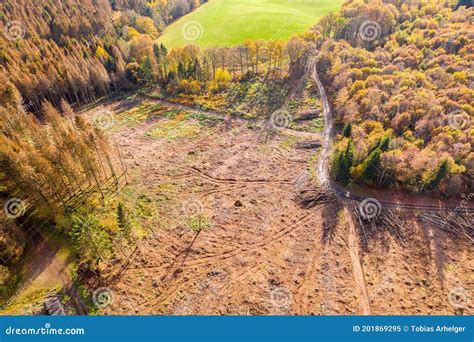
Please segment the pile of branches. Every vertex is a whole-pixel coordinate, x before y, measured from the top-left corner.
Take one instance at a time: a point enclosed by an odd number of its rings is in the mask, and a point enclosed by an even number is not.
[[[443,212],[431,212],[421,216],[422,220],[427,223],[435,227],[455,236],[465,236],[471,243],[474,242],[474,232],[473,230],[474,214],[470,213],[457,213],[453,212],[449,213]]]
[[[304,141],[298,142],[295,144],[295,148],[298,149],[314,149],[322,147],[322,142],[319,140],[306,140]]]
[[[295,199],[300,205],[302,207],[306,209],[312,208],[319,205],[332,203],[335,202],[336,198],[334,194],[331,189],[327,186],[313,187],[315,186],[309,186],[298,190],[295,195]]]
[[[400,216],[400,212],[387,208],[382,208],[368,216],[366,212],[361,211],[361,205],[355,205],[353,210],[358,222],[366,243],[371,235],[377,233],[382,229],[386,229],[401,242],[406,235],[405,231],[406,223]],[[440,212],[428,212],[419,216],[423,222],[448,233],[456,237],[465,236],[470,242],[474,242],[474,234],[473,230],[474,214],[470,213],[450,213],[442,211]]]
[[[42,314],[46,315],[59,316],[57,315],[62,316],[66,315],[66,313],[59,297],[57,293],[55,293],[49,292],[46,296],[45,298],[46,300],[43,305],[43,309]]]
[[[361,210],[360,205],[355,205],[353,211],[364,237],[366,245],[370,236],[377,233],[383,229],[387,229],[391,235],[395,236],[402,243],[405,235],[405,222],[396,211],[386,208],[379,208],[379,210],[369,215]]]

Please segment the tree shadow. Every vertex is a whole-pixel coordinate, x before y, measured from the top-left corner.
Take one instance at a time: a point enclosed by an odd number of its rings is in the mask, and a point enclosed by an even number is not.
[[[337,228],[339,224],[339,216],[342,209],[342,204],[338,201],[333,201],[335,202],[324,204],[322,215],[323,224],[322,225],[323,229],[322,240],[324,244],[330,243],[333,239],[335,235]]]
[[[437,271],[437,277],[442,289],[446,288],[445,287],[445,279],[444,268],[447,258],[446,254],[444,250],[444,239],[441,235],[439,231],[432,227],[426,227],[424,224],[422,227],[422,232],[425,242],[426,248],[433,252],[430,255],[430,259],[434,257],[434,261]]]
[[[41,232],[37,227],[38,223],[34,222],[29,219],[25,219],[17,222],[17,226],[24,232],[26,241],[25,245],[25,249],[18,267],[24,272],[22,278],[24,283],[31,283],[49,267],[54,260],[58,251],[60,250],[60,247],[54,244],[50,244]],[[42,228],[46,222],[39,224]]]
[[[386,240],[386,234],[394,240],[399,247],[406,248],[406,238],[407,232],[402,228],[407,225],[406,213],[392,211],[385,209],[381,209],[379,213],[373,217],[368,218],[361,215],[357,205],[352,203],[350,205],[353,218],[357,228],[357,232],[361,250],[364,253],[369,253],[372,242],[378,240]]]

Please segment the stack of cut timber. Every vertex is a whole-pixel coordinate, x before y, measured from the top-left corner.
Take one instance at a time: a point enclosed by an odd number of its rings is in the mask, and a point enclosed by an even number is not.
[[[54,296],[49,296],[43,306],[43,311],[44,311],[46,315],[53,315],[51,316],[60,315],[64,315],[66,314],[64,309],[59,299],[56,295],[52,295]]]
[[[309,110],[303,110],[297,113],[297,118],[296,116],[295,121],[299,122],[300,121],[307,121],[312,120],[316,118],[320,115],[320,112],[317,110],[311,109],[307,109]]]
[[[304,141],[298,142],[295,144],[295,148],[298,149],[316,149],[321,147],[322,145],[321,141],[317,140],[308,140]]]
[[[299,202],[302,207],[307,208],[311,208],[322,204],[331,203],[335,201],[335,197],[332,191],[326,186],[316,188],[314,187],[309,187],[298,191],[295,196],[296,201]]]

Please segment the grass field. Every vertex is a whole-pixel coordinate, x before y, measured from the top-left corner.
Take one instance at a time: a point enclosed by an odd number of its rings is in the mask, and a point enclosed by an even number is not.
[[[183,17],[166,28],[158,41],[169,48],[177,47],[192,44],[197,44],[204,47],[213,46],[234,46],[242,43],[247,39],[288,39],[292,34],[302,32],[314,25],[321,17],[328,13],[337,10],[340,6],[343,0],[211,0],[195,11]]]

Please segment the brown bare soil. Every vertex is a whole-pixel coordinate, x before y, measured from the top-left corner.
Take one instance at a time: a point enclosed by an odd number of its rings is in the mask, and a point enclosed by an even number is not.
[[[375,238],[370,240],[368,249],[364,253],[362,259],[371,306],[373,314],[405,314],[409,315],[414,314],[428,315],[437,314],[447,315],[456,314],[472,314],[474,310],[472,299],[474,265],[472,257],[473,253],[472,245],[464,240],[455,239],[443,232],[421,224],[417,218],[418,214],[414,213],[407,217],[406,224],[406,231],[402,240],[382,230]]]
[[[408,235],[401,241],[384,231],[377,233],[364,245],[342,206],[334,204],[308,209],[301,208],[293,199],[301,175],[314,172],[318,150],[295,149],[295,142],[310,139],[303,136],[292,136],[290,132],[277,132],[264,139],[259,128],[240,120],[228,120],[199,123],[190,118],[185,124],[198,128],[198,134],[151,137],[149,133],[170,119],[155,116],[132,126],[120,126],[112,130],[111,139],[120,147],[125,162],[130,168],[130,184],[126,192],[134,194],[129,200],[146,195],[154,205],[154,214],[143,226],[144,232],[139,240],[138,253],[127,268],[108,286],[113,292],[113,303],[102,311],[107,314],[240,315],[294,314],[301,315],[357,314],[438,314],[473,313],[473,308],[470,302],[460,309],[451,295],[453,289],[463,289],[469,296],[473,286],[472,251],[465,241],[452,241],[442,233],[423,226],[413,217],[407,224]],[[208,219],[210,227],[197,233],[188,228],[187,221],[198,210]],[[89,111],[86,115],[98,115],[105,109],[114,111],[117,103]]]

